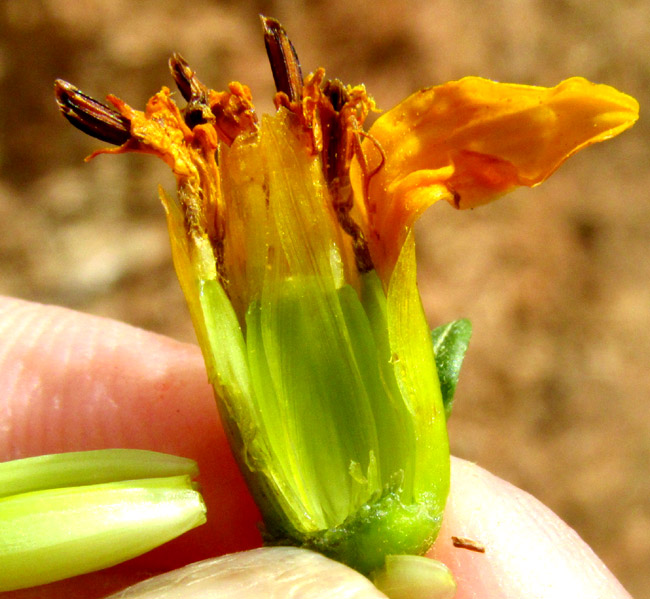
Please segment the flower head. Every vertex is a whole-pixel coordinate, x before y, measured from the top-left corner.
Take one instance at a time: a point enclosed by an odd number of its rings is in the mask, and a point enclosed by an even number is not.
[[[232,82],[224,93],[207,89],[180,55],[171,57],[171,71],[187,106],[180,110],[166,87],[153,97],[142,113],[109,95],[111,107],[95,102],[65,82],[57,82],[57,97],[64,115],[76,126],[119,147],[97,153],[145,152],[161,157],[175,173],[178,189],[175,199],[160,192],[167,216],[174,261],[236,457],[263,514],[267,541],[314,547],[367,573],[382,567],[387,555],[425,552],[438,532],[449,484],[449,462],[445,411],[431,341],[416,284],[413,224],[425,208],[441,198],[462,209],[484,203],[519,185],[536,185],[552,173],[564,159],[582,147],[612,136],[633,124],[637,117],[637,102],[609,87],[573,78],[552,89],[501,84],[472,77],[418,92],[379,118],[367,133],[363,122],[376,105],[363,88],[327,79],[321,68],[303,79],[294,48],[278,22],[264,18],[265,39],[277,89],[275,114],[257,118],[248,87]]]

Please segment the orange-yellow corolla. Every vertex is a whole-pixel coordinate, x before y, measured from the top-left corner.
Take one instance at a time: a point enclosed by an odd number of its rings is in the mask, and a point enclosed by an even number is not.
[[[368,171],[373,173],[364,193],[360,169],[353,164],[353,171],[358,173],[356,191],[368,214],[368,234],[373,261],[385,272],[389,272],[398,256],[403,241],[417,219],[427,207],[442,198],[459,209],[471,208],[491,201],[518,186],[535,186],[545,180],[570,156],[582,148],[614,136],[633,125],[637,119],[639,107],[636,100],[606,85],[598,85],[577,77],[569,79],[552,88],[499,83],[476,77],[467,78],[418,91],[379,118],[371,128],[363,146]]]

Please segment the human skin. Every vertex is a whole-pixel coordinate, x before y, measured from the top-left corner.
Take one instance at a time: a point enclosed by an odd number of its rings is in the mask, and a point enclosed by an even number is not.
[[[218,416],[199,348],[113,321],[9,298],[0,299],[0,461],[51,453],[118,447],[147,449],[189,457],[198,461],[203,495],[208,508],[208,523],[146,555],[113,568],[40,587],[1,594],[3,599],[95,599],[135,582],[197,560],[258,547],[262,544],[257,528],[259,516],[230,453]],[[529,495],[468,462],[454,458],[452,462],[452,486],[442,530],[429,555],[449,565],[458,581],[457,599],[619,599],[631,597],[582,540],[554,514]],[[237,598],[272,596],[271,591],[290,587],[294,578],[286,569],[280,578],[263,572],[255,592],[243,591]],[[331,596],[331,578],[318,563],[300,573],[322,589],[322,598]],[[453,547],[450,536],[473,538],[485,546],[485,554]],[[383,596],[374,592],[354,597]],[[343,572],[354,581],[357,573]]]

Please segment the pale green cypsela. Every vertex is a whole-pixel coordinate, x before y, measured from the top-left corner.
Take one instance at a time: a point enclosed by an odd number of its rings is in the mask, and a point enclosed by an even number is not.
[[[116,449],[55,454],[0,463],[0,592],[43,584],[108,567],[146,552],[205,522],[205,506],[191,479],[198,473],[196,463],[191,460],[148,451]]]

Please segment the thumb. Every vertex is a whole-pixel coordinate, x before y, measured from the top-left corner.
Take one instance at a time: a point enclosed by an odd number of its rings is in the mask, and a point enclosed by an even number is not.
[[[311,551],[290,547],[274,547],[250,550],[196,563],[138,584],[112,596],[107,599],[205,599],[212,597],[222,599],[283,599],[289,597],[304,599],[387,599],[368,579],[350,568]]]

